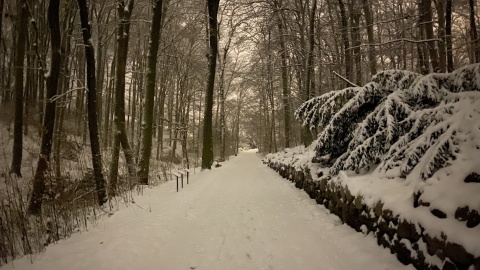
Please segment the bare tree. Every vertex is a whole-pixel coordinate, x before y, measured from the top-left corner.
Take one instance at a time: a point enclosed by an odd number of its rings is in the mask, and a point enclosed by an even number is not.
[[[154,114],[155,86],[156,80],[156,75],[157,57],[161,30],[162,12],[162,0],[155,0],[153,7],[152,25],[150,29],[150,39],[147,58],[147,72],[145,96],[144,115],[145,118],[142,133],[143,137],[142,142],[141,158],[139,164],[140,169],[139,172],[139,182],[142,184],[148,184],[148,180],[152,145],[153,130]]]
[[[202,160],[201,169],[210,169],[214,159],[213,152],[212,124],[213,112],[213,98],[215,79],[216,63],[218,51],[218,26],[217,17],[220,0],[207,0],[208,18],[209,53],[208,54],[208,73],[207,86],[205,100],[205,107],[203,123],[203,137]]]
[[[452,72],[454,68],[453,58],[452,39],[452,0],[446,0],[446,6],[445,27],[445,32],[446,38],[445,40],[446,44],[447,66],[447,70],[448,72]]]
[[[338,0],[339,5],[340,9],[341,31],[345,57],[345,75],[348,80],[352,81],[353,75],[353,62],[352,51],[350,47],[350,42],[348,36],[348,21],[344,3],[343,0]],[[347,87],[351,86],[348,82],[346,83]]]
[[[114,121],[117,132],[114,133],[113,153],[110,170],[109,185],[109,195],[114,196],[116,191],[118,174],[119,147],[122,147],[127,165],[130,181],[135,180],[136,176],[132,150],[128,139],[125,122],[125,78],[130,30],[130,20],[133,8],[134,1],[130,0],[127,7],[124,1],[118,1],[117,6],[117,10],[119,18],[119,24],[117,32],[117,51],[115,65],[115,98]]]
[[[28,5],[27,0],[24,0],[17,2],[18,17],[17,30],[17,34],[15,61],[15,109],[14,132],[13,155],[10,173],[13,173],[20,177],[22,176],[21,171],[21,167],[23,151],[23,124],[24,92],[23,82],[24,72],[24,62],[28,22]]]
[[[33,183],[32,193],[30,197],[27,212],[34,215],[39,215],[41,212],[42,200],[45,189],[45,181],[50,159],[54,129],[56,109],[56,101],[55,96],[57,93],[61,62],[60,47],[61,39],[59,21],[59,0],[50,0],[48,11],[48,20],[51,36],[51,59],[50,70],[47,79],[47,100],[43,122],[43,129],[40,154],[35,173]]]
[[[433,30],[433,20],[431,0],[421,0],[420,7],[420,14],[421,22],[425,30],[427,40],[429,54],[432,68],[434,72],[439,72],[439,62],[437,48],[436,50],[435,38]]]
[[[100,148],[97,118],[96,94],[95,61],[94,48],[91,39],[91,30],[88,15],[88,9],[86,0],[78,0],[79,9],[82,31],[83,40],[85,49],[87,72],[87,102],[88,122],[90,142],[92,157],[93,170],[95,181],[95,186],[97,194],[97,201],[99,205],[103,205],[107,199],[105,187],[105,182],[102,169],[102,160]]]
[[[368,41],[370,45],[368,48],[368,59],[370,70],[370,75],[372,76],[376,74],[377,72],[377,66],[375,53],[374,46],[372,46],[375,42],[374,37],[373,24],[373,20],[371,12],[370,4],[370,0],[362,0],[363,8],[365,19],[367,31]]]
[[[475,7],[475,0],[469,0],[469,5],[470,11],[469,15],[470,21],[470,36],[472,45],[472,49],[473,53],[472,54],[473,58],[471,62],[475,62],[476,63],[480,62],[480,38],[478,37],[478,33],[476,28]]]
[[[280,50],[281,63],[282,93],[284,116],[284,128],[285,144],[285,148],[291,147],[290,146],[290,92],[288,84],[288,78],[287,55],[287,49],[285,44],[284,27],[284,22],[282,8],[282,0],[277,0],[279,1],[275,1],[275,5],[276,22],[278,30]]]

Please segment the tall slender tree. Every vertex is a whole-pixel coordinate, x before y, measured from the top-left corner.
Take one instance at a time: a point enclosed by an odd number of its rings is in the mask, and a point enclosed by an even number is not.
[[[201,169],[211,169],[214,157],[213,152],[212,124],[213,120],[213,99],[215,79],[216,63],[218,51],[218,24],[217,17],[219,4],[220,0],[207,0],[208,18],[208,32],[209,42],[208,65],[208,71],[207,86],[205,100],[205,106],[203,124],[203,137],[202,160]]]
[[[20,177],[22,176],[21,171],[21,167],[23,151],[23,125],[24,93],[24,62],[26,46],[26,39],[28,31],[28,5],[27,0],[24,0],[17,2],[18,18],[17,22],[16,35],[17,38],[15,46],[16,50],[15,57],[15,84],[14,88],[15,94],[15,110],[14,131],[13,154],[10,173],[13,173]]]
[[[107,199],[105,187],[105,182],[103,174],[101,153],[100,149],[99,134],[98,130],[96,98],[95,60],[94,49],[91,37],[91,31],[88,14],[88,8],[86,0],[78,0],[79,9],[82,31],[83,41],[85,49],[87,76],[87,106],[88,122],[90,143],[91,149],[93,170],[95,181],[95,185],[97,196],[97,202],[99,205],[103,205]]]
[[[0,44],[2,43],[3,31],[3,20],[4,12],[3,14],[4,6],[4,0],[0,0]]]
[[[478,35],[476,24],[476,18],[475,7],[476,1],[474,0],[469,0],[470,14],[469,12],[470,24],[470,35],[472,46],[472,54],[473,58],[471,62],[477,63],[480,62],[480,39]]]
[[[150,30],[150,39],[147,58],[147,67],[144,116],[144,121],[142,133],[143,138],[142,141],[142,145],[141,156],[139,164],[140,169],[139,172],[139,182],[142,184],[148,184],[148,180],[152,145],[154,114],[155,87],[156,81],[156,75],[157,57],[159,45],[159,41],[161,32],[162,12],[162,0],[155,0],[153,7],[153,11],[152,24]]]
[[[423,26],[425,30],[427,41],[429,54],[432,68],[434,72],[439,72],[439,60],[435,38],[433,30],[433,21],[432,8],[432,4],[431,0],[421,0],[420,14]]]
[[[445,22],[445,35],[447,61],[447,71],[451,73],[454,69],[453,57],[452,38],[452,0],[446,0]]]
[[[34,215],[39,215],[41,212],[42,200],[45,189],[45,181],[50,159],[52,147],[52,140],[53,136],[56,110],[56,101],[55,96],[57,93],[61,61],[60,47],[61,43],[61,38],[59,22],[59,4],[60,0],[50,0],[48,11],[48,24],[50,29],[51,41],[51,59],[50,70],[47,76],[46,82],[47,86],[47,99],[43,122],[43,130],[41,144],[40,154],[34,177],[32,193],[29,200],[27,212]]]
[[[306,78],[304,95],[303,100],[305,101],[309,99],[313,96],[313,91],[315,91],[315,80],[313,76],[314,70],[314,63],[315,37],[315,19],[317,4],[317,0],[313,0],[313,1],[310,13],[309,24],[309,35],[308,33],[309,46],[307,63],[306,72]],[[308,127],[304,127],[302,133],[303,131],[303,144],[306,146],[310,144],[313,140],[313,135]]]
[[[134,0],[130,0],[127,6],[123,0],[117,2],[117,10],[119,18],[119,24],[117,32],[117,51],[115,65],[115,99],[114,120],[116,131],[114,134],[113,154],[111,163],[109,181],[109,195],[114,197],[116,189],[118,174],[118,165],[120,146],[122,147],[127,165],[130,181],[136,180],[135,179],[136,174],[133,156],[126,129],[125,118],[125,80],[126,68],[130,30],[130,20],[134,4]]]
[[[350,47],[350,43],[348,35],[348,20],[346,12],[345,5],[343,0],[338,0],[340,10],[341,32],[344,50],[345,58],[345,75],[348,80],[353,81],[353,62],[352,51]],[[347,81],[346,85],[347,87],[352,85],[350,85]]]
[[[287,55],[287,48],[285,43],[284,22],[283,14],[282,9],[282,0],[277,0],[279,1],[275,1],[275,5],[276,22],[278,30],[280,50],[281,66],[282,93],[282,97],[284,114],[284,128],[285,148],[290,147],[290,140],[291,142],[290,133],[291,133],[290,126],[290,92],[288,84],[288,78]]]
[[[445,0],[437,0],[437,5],[438,27],[438,36],[441,41],[438,45],[439,49],[439,68],[440,72],[446,72],[447,68],[446,49],[446,33],[445,29],[446,25],[445,20]]]
[[[362,0],[363,8],[365,19],[367,31],[367,35],[369,44],[368,51],[368,59],[370,70],[370,75],[372,76],[376,74],[377,72],[377,63],[375,53],[375,48],[373,45],[375,42],[374,37],[373,24],[373,20],[371,11],[370,2],[369,0]]]

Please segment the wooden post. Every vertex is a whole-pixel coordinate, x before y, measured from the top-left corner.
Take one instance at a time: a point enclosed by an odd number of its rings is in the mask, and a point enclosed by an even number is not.
[[[178,180],[180,179],[178,179],[180,175],[179,175],[175,173],[172,174],[176,177],[176,188],[178,193],[179,187],[179,185]],[[183,187],[183,176],[182,178],[182,189]]]

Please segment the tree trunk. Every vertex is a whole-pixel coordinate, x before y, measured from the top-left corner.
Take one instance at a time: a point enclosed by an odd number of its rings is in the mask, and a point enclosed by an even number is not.
[[[447,72],[452,72],[454,69],[453,58],[452,37],[452,0],[446,0],[446,11],[445,26],[446,44],[447,66]]]
[[[313,91],[315,91],[315,79],[313,76],[314,70],[313,63],[314,65],[315,35],[315,17],[317,5],[317,0],[313,0],[309,21],[309,32],[308,36],[309,44],[308,58],[307,62],[306,73],[307,73],[305,87],[305,95],[302,101],[306,101],[313,96]],[[303,144],[306,146],[310,144],[313,140],[313,136],[308,125],[302,129],[303,135]]]
[[[4,6],[4,0],[0,0],[0,44],[2,44],[3,30],[3,20],[4,12],[3,14]],[[0,86],[4,86],[2,85],[0,84]]]
[[[426,52],[426,47],[424,43],[420,42],[421,43],[417,43],[418,61],[418,67],[419,69],[421,74],[425,74],[424,75],[429,73],[429,69],[428,56]],[[424,39],[425,35],[424,15],[423,0],[419,0],[418,4],[418,8],[419,14],[418,23],[419,39],[422,40]]]
[[[95,62],[94,48],[92,43],[90,25],[88,17],[88,9],[86,0],[78,0],[79,9],[85,53],[87,70],[87,103],[88,123],[92,160],[93,169],[95,181],[97,197],[97,201],[100,206],[106,202],[106,197],[105,182],[102,170],[102,162],[99,139],[97,117],[96,95]]]
[[[343,0],[338,0],[339,5],[340,9],[340,14],[341,24],[342,30],[341,30],[344,49],[345,57],[345,75],[348,80],[353,81],[353,66],[352,51],[350,48],[350,44],[348,36],[348,22],[345,7]],[[347,87],[351,86],[347,81],[346,86]]]
[[[360,46],[361,46],[360,26],[360,22],[361,12],[357,8],[357,0],[351,0],[350,7],[351,29],[351,37],[353,49],[352,48],[354,63],[355,61],[355,83],[360,86],[363,85],[362,78],[362,69],[361,62],[362,64],[361,57],[362,59]]]
[[[220,83],[219,87],[220,109],[220,133],[221,131],[220,138],[220,161],[225,161],[226,155],[226,144],[225,140],[226,135],[225,128],[226,130],[225,109],[225,101],[226,97],[225,90],[225,71],[227,64],[227,58],[230,48],[234,33],[235,33],[236,27],[233,23],[234,11],[232,11],[231,15],[230,13],[229,26],[230,30],[228,34],[228,39],[223,50],[223,54],[221,60]]]
[[[60,0],[50,0],[48,11],[48,22],[51,34],[51,60],[50,71],[47,80],[47,101],[44,115],[43,124],[44,129],[42,135],[40,155],[34,177],[32,193],[29,199],[27,210],[28,214],[39,215],[41,212],[42,200],[45,189],[45,181],[50,159],[54,129],[56,105],[55,99],[53,99],[57,93],[59,75],[60,71],[61,58],[60,51],[60,44],[61,40],[59,22],[59,4]]]
[[[375,75],[377,72],[377,66],[375,52],[375,47],[371,45],[375,43],[374,37],[373,26],[373,20],[371,12],[370,4],[369,0],[362,0],[363,8],[367,30],[368,41],[370,46],[368,48],[368,52],[369,64],[371,76]]]
[[[423,17],[422,23],[423,22],[426,35],[429,53],[433,72],[439,72],[439,60],[435,42],[434,39],[435,38],[433,30],[433,20],[432,11],[431,0],[421,0],[423,8],[422,7],[421,17]]]
[[[161,26],[162,16],[162,0],[156,0],[153,7],[153,13],[151,30],[150,35],[150,40],[147,58],[147,71],[144,112],[144,118],[142,147],[141,156],[139,164],[140,169],[139,172],[139,183],[147,185],[148,183],[149,169],[152,146],[153,126],[153,115],[155,94],[156,72],[157,56],[159,44]]]
[[[20,14],[18,18],[17,33],[17,41],[15,45],[16,50],[15,59],[15,111],[14,130],[13,155],[10,173],[14,173],[19,177],[21,177],[21,168],[23,149],[23,123],[24,89],[23,84],[24,62],[26,43],[28,20],[28,11],[27,0],[18,1],[18,14]]]
[[[202,162],[201,169],[210,169],[214,159],[213,152],[212,123],[213,111],[213,100],[215,77],[217,53],[218,53],[218,27],[217,18],[219,3],[220,0],[207,0],[209,29],[209,38],[208,71],[208,76],[205,103],[203,135]]]
[[[439,41],[439,68],[440,72],[444,73],[447,69],[446,50],[446,42],[445,21],[445,0],[437,0],[437,5],[438,27],[438,36],[441,41],[440,43]]]
[[[480,41],[476,27],[475,10],[475,0],[469,0],[470,14],[470,35],[472,46],[473,53],[472,55],[474,56],[471,62],[476,63],[480,62]]]
[[[112,113],[112,108],[111,110],[113,100],[114,98],[114,93],[113,86],[114,82],[115,64],[111,64],[110,71],[110,78],[107,78],[108,83],[106,97],[106,101],[104,113],[104,120],[103,144],[104,148],[107,148],[110,144],[110,125],[111,121],[110,120]],[[112,63],[116,63],[116,46],[113,53],[113,56]]]
[[[277,17],[277,25],[279,33],[280,51],[281,61],[282,95],[284,115],[284,128],[285,144],[285,148],[290,148],[290,103],[289,105],[290,99],[290,93],[288,85],[288,75],[287,58],[287,54],[284,35],[283,21],[282,17],[281,8],[282,8],[281,3],[277,3],[276,11]]]
[[[135,182],[136,175],[133,157],[126,130],[125,119],[125,81],[126,65],[128,50],[130,23],[130,19],[133,7],[134,1],[131,0],[126,7],[124,1],[119,1],[117,9],[119,17],[119,25],[117,35],[117,52],[115,66],[115,100],[114,119],[116,130],[114,137],[114,154],[119,153],[115,148],[120,143],[124,153],[128,172],[130,179],[130,183]],[[113,170],[118,170],[118,155],[112,156],[112,161],[110,175],[110,185],[109,189],[110,197],[115,195],[118,172],[113,172]]]

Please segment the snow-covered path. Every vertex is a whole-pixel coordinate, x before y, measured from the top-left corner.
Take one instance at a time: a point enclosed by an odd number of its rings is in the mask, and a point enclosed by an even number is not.
[[[94,228],[48,247],[44,253],[36,255],[34,264],[30,264],[29,257],[13,262],[16,269],[223,269],[406,269],[388,251],[377,246],[373,238],[357,233],[349,227],[341,224],[338,218],[310,199],[306,193],[297,189],[263,164],[254,152],[249,151],[232,158],[221,167],[195,174],[191,178],[190,184],[176,194],[174,181],[145,191],[145,195],[136,198],[136,204],[117,212],[112,216],[103,220]],[[13,268],[11,263],[4,268]]]

